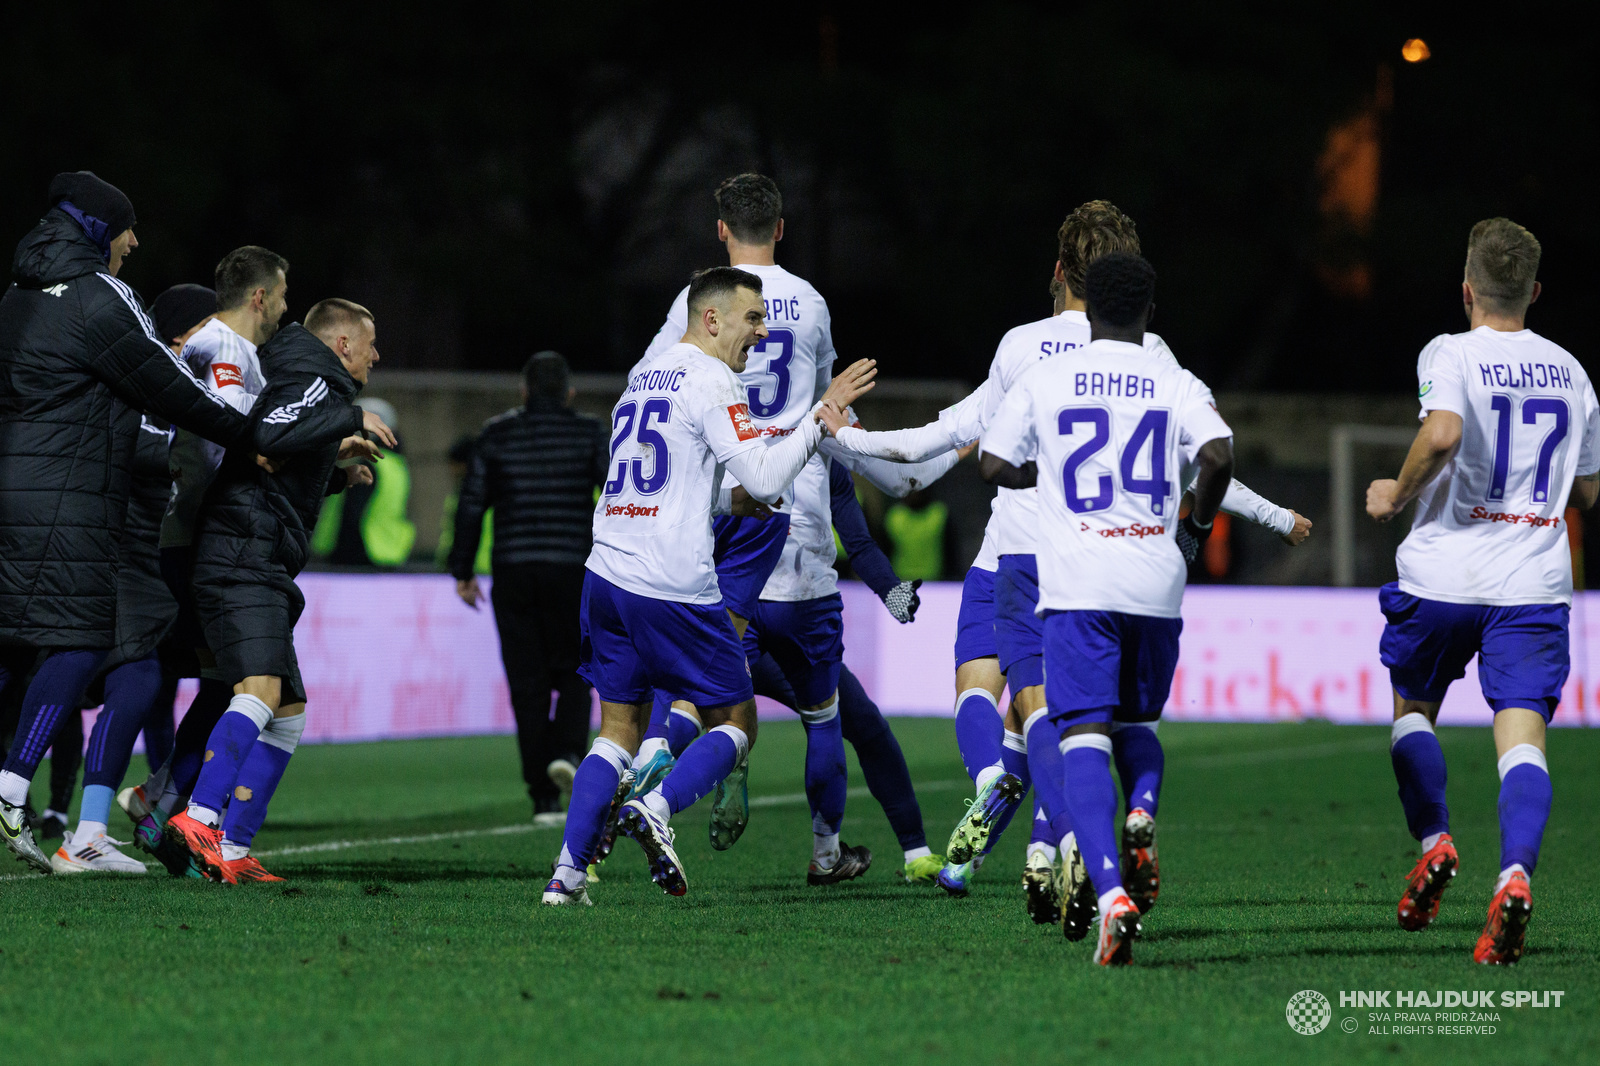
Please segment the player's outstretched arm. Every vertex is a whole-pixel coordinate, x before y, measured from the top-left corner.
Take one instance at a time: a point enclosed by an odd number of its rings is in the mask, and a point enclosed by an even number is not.
[[[1444,467],[1453,456],[1461,441],[1463,424],[1461,416],[1446,409],[1434,409],[1429,412],[1418,432],[1397,479],[1378,479],[1370,484],[1367,494],[1367,513],[1377,521],[1386,522],[1397,516]]]
[[[1313,524],[1299,513],[1271,502],[1236,479],[1231,478],[1220,509],[1227,513],[1273,530],[1290,546],[1297,546],[1309,537]]]
[[[1197,457],[1199,472],[1194,485],[1194,506],[1187,519],[1202,527],[1209,527],[1220,509],[1232,477],[1234,459],[1231,439],[1222,437],[1207,441],[1199,450]]]
[[[1034,487],[1037,482],[1037,464],[1033,461],[1028,461],[1019,467],[985,450],[980,456],[980,472],[985,481],[1000,487],[1016,489]]]

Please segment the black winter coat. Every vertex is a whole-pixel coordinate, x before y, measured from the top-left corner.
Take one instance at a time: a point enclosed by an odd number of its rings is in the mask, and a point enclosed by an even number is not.
[[[352,402],[359,388],[334,352],[300,324],[290,324],[257,351],[268,385],[252,407],[253,442],[228,451],[201,508],[196,543],[196,567],[231,566],[249,570],[281,566],[290,578],[298,574],[309,558],[309,538],[325,494],[342,490],[347,480],[335,467],[340,441],[362,431],[363,412]],[[277,474],[268,473],[253,461],[256,452],[281,462]],[[277,583],[277,574],[238,574],[235,580]]]
[[[595,488],[606,481],[609,458],[607,437],[600,423],[548,400],[532,399],[526,408],[518,408],[487,421],[476,444],[459,496],[449,568],[458,581],[471,577],[481,538],[483,514],[494,508],[491,568],[497,572],[507,566],[534,563],[583,565],[591,551]]]
[[[145,658],[155,652],[178,616],[178,605],[160,572],[159,532],[172,487],[168,456],[171,433],[160,419],[142,418],[133,461],[127,513],[120,545],[114,649],[105,666],[106,670]]]
[[[0,300],[0,642],[59,648],[108,648],[113,644],[119,543],[128,502],[130,469],[143,410],[228,446],[249,441],[250,421],[205,387],[159,337],[138,295],[108,273],[99,250],[70,216],[54,208],[18,245],[12,268],[15,281]]]

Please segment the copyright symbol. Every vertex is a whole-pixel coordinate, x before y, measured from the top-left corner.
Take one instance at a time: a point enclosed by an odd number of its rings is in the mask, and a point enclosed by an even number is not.
[[[1345,1033],[1355,1033],[1359,1027],[1359,1021],[1353,1017],[1347,1017],[1341,1023],[1341,1027]]]

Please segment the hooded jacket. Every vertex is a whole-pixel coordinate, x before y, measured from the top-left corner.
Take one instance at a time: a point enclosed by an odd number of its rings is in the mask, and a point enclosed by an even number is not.
[[[251,411],[252,443],[229,450],[201,507],[196,544],[197,582],[201,570],[222,567],[234,570],[233,582],[279,584],[279,567],[291,578],[299,573],[309,557],[309,532],[314,527],[324,494],[342,490],[348,479],[334,467],[342,439],[362,432],[363,412],[352,403],[359,387],[333,351],[300,324],[290,324],[257,351],[267,384]],[[277,473],[269,473],[254,462],[255,452],[280,462]]]
[[[138,295],[108,273],[99,247],[67,213],[54,207],[18,245],[12,267],[14,282],[0,300],[0,641],[51,648],[109,648],[113,641],[118,547],[128,503],[130,471],[143,410],[229,447],[250,440],[250,421],[203,385],[159,337]]]

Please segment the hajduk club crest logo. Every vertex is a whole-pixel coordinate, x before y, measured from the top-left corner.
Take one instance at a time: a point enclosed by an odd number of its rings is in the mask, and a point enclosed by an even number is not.
[[[1302,990],[1290,998],[1287,1005],[1286,1016],[1289,1026],[1301,1035],[1315,1035],[1325,1029],[1331,1020],[1332,1009],[1329,1000],[1319,992],[1312,990]]]

